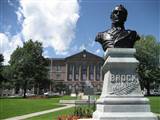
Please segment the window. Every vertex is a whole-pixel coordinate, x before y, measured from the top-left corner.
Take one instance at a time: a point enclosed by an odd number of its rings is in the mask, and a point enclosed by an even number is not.
[[[71,90],[72,89],[72,85],[69,85],[69,89]]]
[[[100,80],[100,65],[97,65],[96,68],[96,80]]]
[[[89,67],[89,78],[90,80],[94,80],[94,65],[92,63]]]
[[[56,66],[56,71],[61,71],[61,66],[59,65]]]
[[[94,74],[90,73],[90,80],[94,80]]]
[[[83,64],[82,67],[82,72],[81,70],[82,74],[82,80],[86,80],[87,76],[86,78],[87,71],[87,67],[86,64]]]
[[[100,74],[97,73],[96,75],[96,79],[97,81],[100,80]]]
[[[82,74],[82,80],[86,80],[86,74]]]
[[[74,65],[70,64],[68,66],[68,80],[71,81],[72,79],[73,66]]]
[[[68,72],[71,73],[72,73],[73,69],[73,65],[70,64],[68,67]]]
[[[75,74],[75,80],[78,80],[79,78],[79,74]]]
[[[77,64],[75,67],[75,80],[79,80],[79,66]]]
[[[67,79],[72,80],[72,74],[69,74],[69,78]]]
[[[60,74],[56,74],[56,79],[59,80],[60,80],[61,75]]]
[[[84,58],[86,58],[86,54],[84,52],[83,57]]]

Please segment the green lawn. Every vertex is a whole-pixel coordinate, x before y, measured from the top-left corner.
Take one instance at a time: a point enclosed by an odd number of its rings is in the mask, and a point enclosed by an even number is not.
[[[26,119],[27,120],[57,120],[58,116],[65,115],[73,115],[74,111],[74,107],[72,108],[71,108],[59,111],[51,113],[50,113],[43,115],[39,116]]]
[[[160,114],[160,96],[158,97],[148,97],[150,101],[151,109],[151,111],[155,113]]]
[[[15,116],[22,115],[35,112],[46,110],[59,107],[63,106],[58,104],[60,99],[74,99],[76,98],[72,98],[68,96],[63,96],[65,97],[51,98],[47,98],[49,99],[44,98],[40,99],[0,99],[0,119],[8,118],[11,117]]]
[[[0,119],[8,118],[11,117],[26,114],[30,113],[35,112],[41,111],[58,107],[62,106],[58,104],[59,100],[62,99],[75,99],[77,98],[72,98],[68,96],[64,96],[64,97],[55,98],[41,99],[7,99],[0,99]],[[67,114],[72,114],[74,110],[74,108],[69,108],[71,109],[68,109],[56,112],[43,115],[36,117],[31,118],[28,120],[56,120],[57,116]],[[160,114],[160,97],[147,97],[150,99],[151,109],[152,112]]]
[[[57,120],[57,117],[60,115],[73,115],[74,111],[74,108],[70,108],[68,109],[67,109],[51,113],[50,113],[43,115],[35,117],[33,117],[26,120]],[[160,97],[147,97],[150,99],[151,111],[155,113],[160,114]]]

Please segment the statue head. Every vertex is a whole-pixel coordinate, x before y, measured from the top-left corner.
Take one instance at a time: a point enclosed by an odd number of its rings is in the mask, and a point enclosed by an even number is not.
[[[117,5],[112,12],[110,17],[113,23],[124,23],[126,21],[128,13],[126,9],[126,7],[125,9],[123,5]]]

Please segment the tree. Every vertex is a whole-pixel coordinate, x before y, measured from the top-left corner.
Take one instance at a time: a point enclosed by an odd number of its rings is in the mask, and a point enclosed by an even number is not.
[[[56,92],[58,92],[60,94],[65,91],[67,92],[68,91],[68,87],[64,84],[62,82],[58,82],[55,84],[55,88]]]
[[[4,80],[3,75],[2,77],[2,73],[3,63],[2,63],[4,60],[3,56],[4,55],[0,54],[0,94],[2,94],[3,88],[2,89],[2,84]]]
[[[12,53],[10,62],[11,68],[13,74],[13,78],[15,79],[17,85],[21,87],[23,89],[24,93],[24,98],[26,97],[26,93],[29,86],[34,84],[38,84],[45,81],[42,80],[47,80],[48,72],[48,71],[46,68],[46,64],[45,60],[42,55],[43,50],[42,49],[42,44],[36,41],[37,42],[33,42],[32,40],[27,41],[29,42],[25,42],[22,48],[19,47]]]
[[[144,86],[147,90],[147,95],[150,95],[151,84],[155,83],[153,82],[158,82],[160,78],[160,74],[159,69],[160,71],[159,64],[160,49],[160,45],[153,36],[142,36],[140,40],[136,42],[135,47],[137,51],[135,56],[139,61],[140,63],[138,67],[138,71],[140,78],[141,87],[144,88]]]
[[[0,86],[1,84],[4,79],[2,75],[2,71],[4,58],[2,54],[0,54]]]
[[[9,65],[7,65],[3,66],[3,68],[2,75],[4,79],[2,82],[3,85],[1,86],[4,88],[8,88],[9,89],[14,87],[13,84],[14,86],[14,82],[12,80],[12,75],[11,70]]]

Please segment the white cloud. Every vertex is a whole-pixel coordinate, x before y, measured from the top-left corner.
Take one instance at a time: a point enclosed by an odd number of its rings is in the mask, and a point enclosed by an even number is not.
[[[10,6],[14,6],[14,5],[11,0],[9,0],[7,1]]]
[[[0,33],[0,46],[1,50],[0,48],[0,53],[2,53],[4,57],[4,63],[5,65],[8,64],[9,59],[10,61],[10,56],[12,53],[17,47],[18,46],[23,46],[23,44],[21,40],[20,39],[20,35],[18,34],[14,36],[11,37],[11,38],[5,34],[4,33]]]
[[[79,48],[80,52],[81,51],[86,49],[86,47],[83,43]]]
[[[48,54],[50,53],[46,50],[43,52],[43,56],[46,58],[49,58]]]
[[[93,39],[89,44],[90,47],[94,47],[95,45],[95,41]]]
[[[98,49],[94,52],[97,54],[99,54],[101,52],[100,49]]]
[[[69,52],[67,51],[56,51],[55,55],[56,54],[57,55],[61,55],[65,56],[69,54]]]
[[[18,11],[14,12],[16,13],[18,22],[17,23],[21,25],[23,22],[23,17],[22,8],[20,7],[19,6]]]
[[[11,36],[9,32],[10,26],[7,27],[5,33],[0,33],[0,41],[1,49],[0,54],[1,52],[4,56],[5,60],[4,64],[7,64],[10,59],[10,56],[17,46],[24,46],[21,40],[22,36],[24,40],[27,41],[31,39],[34,41],[38,40],[38,41],[43,43],[43,47],[51,47],[55,50],[55,54],[60,55],[67,55],[69,47],[72,41],[75,37],[75,32],[76,24],[79,18],[79,5],[78,0],[61,0],[63,1],[57,0],[20,0],[20,5],[16,12],[18,22],[21,26],[22,24],[22,29],[17,35]],[[43,55],[48,58],[49,53],[45,51],[44,51]],[[13,5],[11,1],[9,0],[8,0],[9,4]]]
[[[25,41],[29,40],[31,37],[34,41],[37,40],[40,42],[42,42],[44,47],[51,47],[55,49],[56,54],[64,54],[68,53],[66,52],[75,36],[74,29],[75,31],[77,20],[78,22],[79,14],[79,5],[77,0],[68,0],[64,1],[56,0],[21,0],[20,3],[21,6],[17,12],[18,17],[21,23],[21,17],[22,13],[24,17],[25,18],[22,24],[22,33],[24,37]]]
[[[76,45],[74,45],[71,49],[71,51],[75,51],[74,52],[78,50],[78,46]]]

